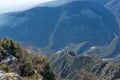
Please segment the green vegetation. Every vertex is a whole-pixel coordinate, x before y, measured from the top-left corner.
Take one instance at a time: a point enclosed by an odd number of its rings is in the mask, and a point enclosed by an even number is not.
[[[8,65],[4,64],[0,64],[1,68],[6,72],[11,72],[12,70]]]
[[[28,53],[28,51],[20,46],[18,43],[12,40],[9,40],[5,38],[0,40],[0,61],[3,60],[4,60],[11,55],[17,59],[18,60],[12,61],[7,62],[9,63],[1,63],[0,66],[5,72],[11,72],[13,71],[18,74],[24,79],[22,80],[39,80],[40,78],[44,80],[56,80],[57,77],[57,80],[93,80],[93,79],[97,80],[97,79],[101,80],[105,79],[107,80],[111,80],[120,79],[120,76],[118,75],[120,72],[120,64],[112,62],[105,62],[98,58],[94,57],[84,56],[72,55],[70,51],[65,50],[58,53],[53,54],[49,54],[48,57],[41,54],[33,53]],[[56,73],[57,75],[53,74]],[[48,60],[49,57],[49,62]],[[52,70],[54,71],[51,71]]]
[[[23,80],[39,80],[40,78],[40,76],[42,76],[44,80],[55,80],[55,75],[50,69],[49,63],[47,57],[42,55],[43,54],[30,53],[26,52],[28,51],[24,49],[16,42],[15,41],[4,38],[5,39],[0,39],[0,60],[3,60],[10,56],[11,55],[13,56],[18,60],[13,62],[12,61],[7,63],[1,63],[0,66],[3,70],[7,72],[11,72],[12,70],[19,74],[22,78],[23,76]]]
[[[19,53],[21,49],[20,45],[16,42],[12,40],[9,40],[6,38],[2,39],[0,39],[0,52],[2,55],[0,57],[4,57],[8,54],[10,53],[12,55],[16,57],[18,57],[19,54],[17,53]]]

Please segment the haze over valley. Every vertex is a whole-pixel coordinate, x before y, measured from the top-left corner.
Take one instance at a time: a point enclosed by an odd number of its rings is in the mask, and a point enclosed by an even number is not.
[[[36,80],[42,76],[41,80],[120,80],[120,58],[119,60],[120,54],[120,1],[118,0],[43,0],[26,0],[25,2],[22,0],[14,1],[16,0],[11,0],[11,2],[6,3],[6,0],[4,1],[0,0],[0,39],[1,37],[0,44],[0,52],[2,57],[0,58],[1,64],[6,59],[10,57],[10,54],[19,64],[14,63],[21,69],[10,67],[12,66],[16,67],[12,64],[7,66],[9,67],[20,76],[21,76],[23,80],[28,80],[29,76],[28,75],[32,76],[36,76],[35,72],[36,70],[39,75]],[[31,67],[27,66],[27,63],[31,65]],[[32,69],[29,73],[28,68]],[[23,70],[24,65],[27,67]],[[31,59],[29,62],[29,57]],[[33,59],[35,59],[35,63]],[[39,65],[39,61],[41,61],[40,63]],[[24,71],[24,75],[22,75]],[[19,65],[22,64],[23,66]],[[41,60],[38,59],[41,58]]]

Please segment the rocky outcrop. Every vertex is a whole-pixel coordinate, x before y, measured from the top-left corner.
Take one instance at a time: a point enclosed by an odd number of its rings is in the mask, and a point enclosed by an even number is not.
[[[1,70],[0,71],[0,80],[22,80],[22,79],[18,74],[14,73],[10,72],[12,73],[7,73]]]
[[[0,77],[1,75],[0,80],[22,80],[19,78],[19,74],[23,79],[24,80],[37,80],[41,79],[50,80],[48,79],[53,80],[55,80],[55,76],[53,72],[50,69],[49,63],[46,56],[40,55],[41,54],[36,54],[28,53],[28,51],[27,50],[22,48],[18,43],[12,40],[9,40],[5,38],[4,39],[0,39],[0,72],[1,70]]]
[[[63,78],[66,78],[70,80],[93,80],[93,76],[95,79],[96,80],[115,80],[120,79],[120,64],[118,63],[117,63],[110,61],[103,61],[99,58],[95,57],[83,56],[77,56],[79,55],[73,56],[69,56],[69,52],[67,51],[62,51],[61,53],[57,54],[52,54],[48,55],[49,58],[51,63],[51,67],[54,72],[58,74],[57,75]]]
[[[17,61],[17,58],[8,53],[7,52],[7,56],[2,59],[1,58],[0,64],[6,64],[13,63]]]

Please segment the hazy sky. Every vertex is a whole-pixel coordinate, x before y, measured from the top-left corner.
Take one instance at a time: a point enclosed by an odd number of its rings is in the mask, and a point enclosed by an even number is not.
[[[0,0],[0,14],[6,13],[10,12],[19,11],[25,10],[35,6],[39,4],[51,1],[55,1],[53,0]]]

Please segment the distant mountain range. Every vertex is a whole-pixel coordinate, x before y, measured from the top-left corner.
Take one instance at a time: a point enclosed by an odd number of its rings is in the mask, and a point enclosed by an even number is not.
[[[14,39],[18,41],[23,45],[30,44],[34,46],[41,47],[43,51],[57,51],[65,48],[78,53],[81,55],[91,55],[91,51],[94,55],[93,56],[98,55],[96,56],[106,57],[110,56],[111,57],[116,56],[120,53],[119,48],[120,48],[119,41],[119,35],[120,31],[119,30],[119,26],[116,18],[113,13],[104,7],[104,5],[109,1],[107,0],[100,1],[92,0],[83,0],[81,1],[73,1],[60,6],[52,7],[37,7],[26,11],[13,13],[6,14],[0,15],[0,22],[1,20],[0,27],[0,37],[6,37]]]

